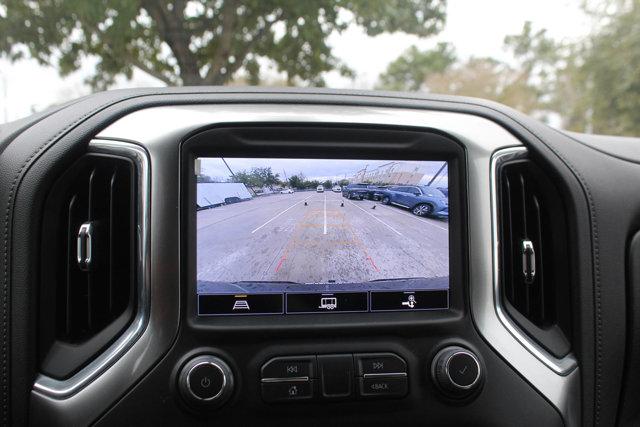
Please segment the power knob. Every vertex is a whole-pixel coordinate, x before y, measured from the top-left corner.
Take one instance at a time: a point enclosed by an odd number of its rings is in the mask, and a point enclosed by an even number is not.
[[[216,356],[208,355],[202,355],[189,360],[183,367],[180,372],[178,380],[178,388],[183,398],[189,403],[194,406],[205,407],[213,409],[223,405],[232,395],[234,388],[234,378],[231,369],[226,362]]]
[[[449,346],[439,351],[434,358],[431,364],[431,376],[443,393],[448,396],[454,398],[463,398],[469,396],[481,386],[483,373],[477,356],[471,351],[462,347],[456,346]]]

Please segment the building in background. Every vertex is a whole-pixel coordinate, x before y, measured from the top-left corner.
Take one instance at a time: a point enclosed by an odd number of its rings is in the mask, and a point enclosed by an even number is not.
[[[201,182],[197,184],[197,210],[213,208],[225,204],[229,204],[251,199],[252,195],[244,184],[240,183],[225,183]]]
[[[383,184],[392,185],[396,184],[419,185],[427,173],[417,164],[409,162],[400,162],[394,161],[369,169],[366,167],[355,173],[350,182],[355,182],[378,184]]]

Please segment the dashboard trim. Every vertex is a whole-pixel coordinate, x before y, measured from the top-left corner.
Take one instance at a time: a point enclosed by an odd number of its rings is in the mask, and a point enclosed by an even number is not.
[[[521,159],[526,157],[528,152],[526,148],[521,147],[517,148],[509,148],[496,152],[493,156],[491,162],[491,187],[493,260],[494,278],[493,282],[494,288],[494,295],[496,314],[504,326],[520,343],[549,368],[558,374],[564,376],[578,367],[577,360],[571,352],[562,358],[556,358],[534,341],[514,323],[504,308],[501,296],[501,289],[499,263],[499,251],[500,245],[498,233],[498,215],[497,192],[498,180],[497,171],[500,165],[507,161]]]
[[[522,151],[522,143],[511,133],[494,121],[473,114],[415,109],[344,105],[248,104],[189,105],[154,107],[135,111],[117,120],[100,132],[89,147],[126,144],[149,154],[153,177],[149,183],[150,199],[155,203],[163,191],[172,190],[175,184],[161,179],[159,168],[166,175],[180,172],[178,165],[179,142],[195,132],[212,125],[271,122],[290,123],[335,123],[355,125],[375,125],[408,126],[445,132],[464,144],[467,153],[468,234],[470,311],[479,333],[503,360],[556,408],[567,425],[578,425],[580,417],[580,374],[575,366],[561,375],[533,352],[526,343],[528,339],[509,329],[503,320],[496,305],[495,225],[493,212],[495,191],[493,187],[492,160],[495,154],[506,149]],[[121,359],[97,372],[88,383],[71,394],[50,395],[36,386],[32,392],[33,407],[41,422],[56,414],[78,424],[88,424],[124,394],[161,356],[169,347],[177,326],[173,310],[177,300],[157,302],[155,297],[152,305],[161,304],[158,311],[153,305],[148,326],[131,346],[120,353]],[[161,261],[172,262],[156,253],[146,264],[149,274],[146,285],[161,297],[177,292],[178,283],[166,279]],[[147,212],[150,217],[160,216],[155,224],[150,224],[150,235],[156,236],[165,227],[179,227],[179,213],[175,207],[160,203],[155,209],[167,208],[162,214]]]
[[[134,144],[117,141],[91,141],[88,152],[120,155],[129,158],[136,164],[137,202],[139,207],[136,220],[138,246],[137,251],[136,271],[138,287],[137,292],[137,311],[129,327],[118,337],[114,343],[77,373],[67,379],[59,380],[40,373],[34,384],[34,390],[51,397],[61,399],[73,395],[82,389],[111,366],[121,355],[125,353],[142,334],[148,322],[150,306],[149,251],[150,181],[148,156],[145,150]]]

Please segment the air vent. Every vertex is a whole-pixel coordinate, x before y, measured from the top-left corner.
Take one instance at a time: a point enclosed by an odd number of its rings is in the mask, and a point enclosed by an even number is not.
[[[132,318],[136,280],[136,242],[135,167],[129,159],[104,155],[87,155],[71,167],[56,183],[47,201],[43,226],[43,265],[41,310],[43,320],[41,345],[48,350],[44,353],[42,371],[56,378],[69,376],[113,340]]]
[[[502,164],[498,170],[499,198],[500,266],[504,305],[511,316],[531,337],[556,357],[562,357],[570,351],[570,325],[571,320],[570,307],[569,265],[570,259],[567,250],[566,212],[558,190],[553,183],[537,165],[530,160],[524,159]]]

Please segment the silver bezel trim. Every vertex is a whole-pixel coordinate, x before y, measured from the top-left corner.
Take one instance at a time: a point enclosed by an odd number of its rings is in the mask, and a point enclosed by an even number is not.
[[[527,158],[527,151],[525,147],[503,149],[493,154],[491,162],[491,193],[492,215],[493,269],[494,302],[497,315],[503,325],[524,347],[549,368],[558,374],[564,376],[577,368],[577,361],[572,352],[560,359],[556,358],[534,341],[514,323],[510,316],[506,313],[501,296],[500,269],[499,259],[500,247],[498,232],[499,227],[498,218],[497,191],[499,178],[497,174],[498,168],[501,164],[507,161]]]
[[[369,378],[394,378],[407,377],[407,373],[405,372],[392,372],[388,373],[371,373],[363,374],[362,378],[368,379]]]
[[[306,382],[310,380],[311,379],[307,376],[304,376],[300,377],[292,377],[286,378],[288,377],[276,378],[262,378],[261,381],[263,383],[277,383],[298,382]]]
[[[59,380],[43,374],[38,375],[34,385],[34,390],[51,397],[58,399],[64,399],[78,392],[99,376],[124,354],[142,334],[148,322],[150,305],[150,287],[148,275],[149,261],[148,253],[149,243],[149,235],[148,228],[150,212],[149,207],[150,188],[149,161],[146,151],[142,148],[134,144],[116,141],[92,141],[89,145],[89,153],[104,153],[118,155],[129,158],[134,162],[136,171],[137,199],[138,208],[136,222],[138,248],[136,252],[138,257],[136,264],[137,288],[137,310],[129,327],[118,337],[114,343],[78,372],[66,380]]]
[[[213,401],[219,398],[225,390],[227,383],[227,377],[223,369],[220,365],[213,361],[203,361],[199,362],[190,368],[186,375],[186,385],[192,397],[198,401],[209,402]],[[191,375],[194,369],[204,365],[209,365],[214,367],[219,370],[221,374],[223,379],[222,384],[219,391],[213,396],[208,398],[201,398],[195,394],[191,387]]]
[[[481,367],[478,360],[474,354],[468,351],[464,350],[458,350],[449,356],[444,366],[445,373],[448,378],[451,382],[453,384],[460,389],[464,390],[468,390],[472,388],[477,384],[481,377]],[[474,361],[477,367],[477,373],[476,377],[473,382],[468,385],[461,385],[456,382],[451,376],[449,370],[449,366],[452,358],[458,354],[465,355],[471,357]]]

